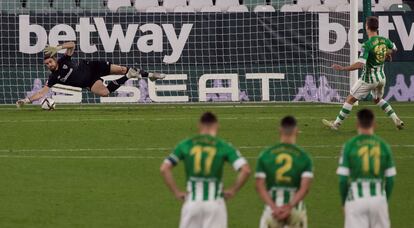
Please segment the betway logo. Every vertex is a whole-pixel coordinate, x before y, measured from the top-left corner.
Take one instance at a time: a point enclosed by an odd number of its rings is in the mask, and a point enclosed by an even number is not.
[[[331,52],[335,52],[340,50],[345,47],[346,43],[349,39],[347,32],[345,28],[342,24],[336,23],[331,23],[329,20],[329,14],[321,13],[319,16],[319,49],[323,51]],[[402,16],[398,15],[390,16],[378,16],[379,20],[379,35],[384,37],[389,38],[390,32],[396,30],[399,37],[400,42],[397,40],[391,40],[397,43],[397,46],[401,51],[401,47],[398,44],[401,44],[404,51],[412,51],[414,48],[414,22],[410,25],[406,25],[404,21]],[[362,21],[358,25],[358,36],[361,40],[363,36],[362,32]],[[332,43],[332,39],[330,42],[330,32],[335,33],[335,39]],[[390,23],[390,17],[393,20]],[[411,27],[410,31],[406,30]]]
[[[137,39],[136,46],[139,51],[144,53],[157,52],[163,52],[164,32],[173,52],[165,55],[162,61],[167,64],[178,62],[192,29],[193,24],[183,24],[179,35],[176,34],[173,24],[162,24],[161,26],[156,24],[144,24],[140,26],[137,24],[129,24],[126,30],[125,34],[120,24],[114,24],[110,35],[102,17],[93,17],[94,24],[91,24],[89,17],[80,18],[75,30],[70,26],[66,24],[59,24],[53,27],[48,34],[43,26],[36,24],[30,24],[29,15],[19,15],[19,51],[23,53],[32,54],[41,52],[48,42],[51,45],[56,45],[60,42],[77,40],[76,31],[79,34],[79,41],[80,50],[85,53],[93,53],[98,51],[97,46],[90,43],[91,34],[97,32],[101,43],[105,52],[114,52],[115,46],[118,44],[121,52],[130,52],[134,42],[138,29],[143,33],[147,33]],[[31,34],[36,36],[36,43],[31,45],[30,41]]]

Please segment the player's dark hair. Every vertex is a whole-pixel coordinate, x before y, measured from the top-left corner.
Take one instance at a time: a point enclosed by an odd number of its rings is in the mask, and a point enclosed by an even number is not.
[[[291,116],[287,116],[283,118],[280,123],[280,127],[284,130],[289,131],[293,130],[297,125],[297,121],[296,121],[295,117]]]
[[[357,114],[358,122],[360,126],[360,127],[365,128],[370,128],[372,127],[374,123],[375,117],[374,113],[370,110],[368,109],[361,109]]]
[[[368,29],[375,32],[378,31],[379,24],[378,19],[377,17],[371,16],[366,19],[366,22]]]
[[[218,120],[216,116],[216,115],[211,112],[205,112],[205,114],[204,112],[200,118],[200,123],[204,125],[209,125],[214,124],[218,122]]]
[[[57,56],[44,55],[44,59],[43,57],[44,60],[51,58],[55,59],[56,57]]]

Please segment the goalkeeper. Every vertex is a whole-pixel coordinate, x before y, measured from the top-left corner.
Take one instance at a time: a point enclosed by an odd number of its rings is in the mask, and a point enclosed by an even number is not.
[[[46,95],[50,88],[57,83],[70,86],[85,88],[89,90],[93,93],[99,96],[106,96],[115,91],[129,79],[132,78],[148,78],[152,81],[165,78],[165,74],[155,73],[149,73],[141,69],[130,68],[123,66],[116,65],[106,61],[95,61],[81,60],[78,65],[72,58],[75,48],[75,42],[67,42],[56,47],[48,46],[44,49],[44,63],[51,73],[44,87],[32,96],[21,99],[16,102],[17,107],[20,107],[31,102],[39,99]],[[111,82],[106,86],[104,85],[102,77],[108,75],[122,75],[124,76]],[[58,59],[57,56],[57,52],[63,49],[67,49],[64,56]]]

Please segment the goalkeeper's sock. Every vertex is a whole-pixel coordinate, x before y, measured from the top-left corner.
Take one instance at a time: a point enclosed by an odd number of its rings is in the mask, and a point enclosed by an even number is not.
[[[381,99],[377,104],[393,121],[396,124],[399,119],[395,112],[389,103],[383,99]]]
[[[125,74],[124,76],[116,80],[109,82],[107,88],[111,93],[115,91],[129,79]]]
[[[334,124],[338,126],[342,124],[342,123],[349,115],[352,109],[353,105],[345,102],[335,121]]]

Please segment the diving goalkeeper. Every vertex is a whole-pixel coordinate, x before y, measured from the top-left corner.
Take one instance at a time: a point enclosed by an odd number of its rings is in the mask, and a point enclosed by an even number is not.
[[[96,61],[82,60],[78,63],[77,63],[71,59],[75,49],[75,42],[67,42],[56,47],[48,46],[44,49],[44,63],[51,72],[45,86],[32,96],[21,99],[16,102],[17,108],[39,99],[46,95],[50,88],[57,83],[70,86],[85,88],[89,90],[93,93],[99,96],[106,96],[115,91],[129,79],[132,78],[148,78],[152,81],[165,78],[165,74],[155,73],[149,73],[141,69],[129,68],[124,66],[116,65],[106,61]],[[123,77],[113,81],[109,82],[107,86],[104,86],[102,77],[107,75],[123,75]],[[57,52],[63,49],[67,49],[64,56],[58,59],[57,56]]]

